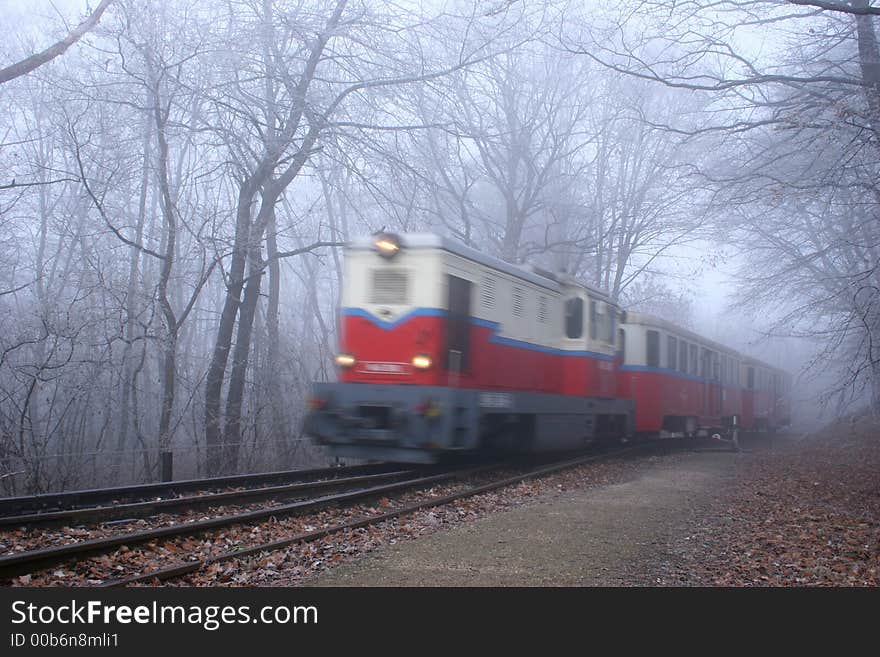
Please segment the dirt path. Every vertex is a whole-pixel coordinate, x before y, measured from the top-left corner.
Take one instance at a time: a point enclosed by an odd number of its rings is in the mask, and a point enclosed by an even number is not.
[[[686,452],[647,459],[638,465],[633,477],[625,482],[543,496],[532,503],[382,549],[301,582],[308,586],[584,586],[655,585],[663,582],[658,574],[664,572],[675,557],[672,546],[687,540],[690,529],[709,512],[720,491],[728,487],[741,463],[758,457],[758,453]]]

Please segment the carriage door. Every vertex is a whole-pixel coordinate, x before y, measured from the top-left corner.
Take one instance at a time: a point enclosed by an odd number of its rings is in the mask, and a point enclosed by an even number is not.
[[[450,385],[456,385],[461,374],[467,371],[469,349],[470,327],[470,306],[472,282],[452,275],[448,275],[448,313],[446,333],[446,367],[449,374]]]

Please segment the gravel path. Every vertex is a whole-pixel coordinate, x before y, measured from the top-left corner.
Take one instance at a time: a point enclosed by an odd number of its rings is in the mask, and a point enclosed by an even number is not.
[[[720,489],[728,488],[741,461],[755,459],[757,453],[705,452],[685,452],[643,460],[628,481],[586,489],[544,494],[528,504],[455,526],[451,529],[390,546],[301,582],[311,586],[557,586],[650,585],[659,583],[658,578],[674,557],[667,549],[687,535],[690,527],[708,512]]]

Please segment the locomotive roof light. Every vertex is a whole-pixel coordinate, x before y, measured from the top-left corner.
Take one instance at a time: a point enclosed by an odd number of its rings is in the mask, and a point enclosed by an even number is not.
[[[429,369],[432,365],[432,361],[431,357],[425,354],[419,354],[414,356],[412,360],[412,364],[416,369],[425,370]]]
[[[393,233],[381,232],[375,235],[373,244],[380,256],[389,259],[393,258],[402,248],[401,240],[399,236]]]
[[[355,357],[351,354],[347,353],[340,353],[335,356],[335,364],[339,367],[345,369],[351,368],[355,365],[356,361]]]

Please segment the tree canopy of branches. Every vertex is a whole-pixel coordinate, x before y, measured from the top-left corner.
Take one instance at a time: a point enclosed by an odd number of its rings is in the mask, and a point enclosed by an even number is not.
[[[620,298],[678,319],[691,312],[690,297],[662,275],[681,248],[721,232],[750,253],[748,299],[756,302],[792,270],[784,298],[847,330],[835,344],[854,352],[875,349],[873,279],[856,276],[876,260],[873,254],[875,107],[871,4],[805,6],[779,2],[633,2],[623,5],[463,0],[419,4],[363,0],[105,0],[63,40],[66,50],[0,85],[8,110],[0,119],[0,482],[8,493],[157,478],[161,453],[173,452],[176,472],[184,476],[311,464],[323,458],[299,429],[311,381],[331,378],[341,274],[339,245],[360,232],[437,230],[514,263],[529,262],[579,276]],[[737,50],[740,29],[755,34],[795,24],[811,35],[751,60]],[[43,49],[24,40],[4,47],[10,61]]]
[[[878,308],[880,215],[878,180],[878,127],[880,123],[880,57],[875,26],[880,10],[868,0],[829,2],[816,0],[674,1],[629,2],[620,13],[608,13],[602,27],[576,45],[564,34],[566,47],[617,72],[664,86],[707,96],[716,119],[694,136],[711,135],[719,156],[699,169],[701,184],[712,191],[717,228],[745,257],[740,273],[739,307],[775,317],[769,331],[811,337],[818,344],[817,369],[836,371],[837,377],[825,395],[841,402],[860,398],[869,389],[874,407],[880,410],[880,365]],[[669,128],[684,133],[689,129],[671,121]]]

